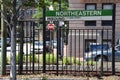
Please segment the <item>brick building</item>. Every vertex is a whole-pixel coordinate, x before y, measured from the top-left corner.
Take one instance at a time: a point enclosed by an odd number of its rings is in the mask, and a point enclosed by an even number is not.
[[[97,43],[101,43],[102,42],[101,40],[103,40],[105,42],[111,44],[112,40],[112,32],[107,33],[107,31],[104,31],[104,34],[103,39],[101,39],[101,32],[97,31],[99,32],[94,31],[90,30],[92,31],[88,30],[90,31],[84,31],[84,33],[83,35],[83,32],[79,32],[81,36],[74,35],[79,33],[77,31],[75,32],[73,31],[71,35],[70,33],[69,34],[69,43],[70,47],[69,45],[70,50],[69,48],[70,53],[78,55],[81,53],[84,53],[86,49],[86,45],[89,43],[93,42]],[[116,5],[116,20],[115,25],[116,23],[116,30],[115,28],[116,35],[115,33],[116,37],[116,43],[119,38],[120,40],[120,0],[69,0],[69,9],[72,10],[95,10],[108,9],[106,10],[111,9],[113,9],[113,3],[117,4]],[[111,29],[112,31],[112,22],[113,24],[112,20],[75,20],[73,21],[69,21],[69,28],[72,29]],[[84,35],[84,39],[83,38],[82,36]],[[70,37],[71,36],[72,35],[72,37]],[[76,36],[76,38],[74,37]],[[80,37],[80,39],[78,38]],[[88,35],[85,35],[86,34]]]

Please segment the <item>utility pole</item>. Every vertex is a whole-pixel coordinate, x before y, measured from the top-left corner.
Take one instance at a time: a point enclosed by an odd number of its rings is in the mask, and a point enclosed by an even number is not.
[[[6,31],[6,27],[4,19],[5,12],[3,3],[2,5],[1,3],[1,12],[2,10],[1,15],[1,44],[2,42],[1,47],[1,51],[0,58],[1,56],[0,60],[1,58],[0,62],[1,60],[1,65],[0,63],[1,67],[1,75],[5,75],[6,73],[6,36],[7,32]],[[3,2],[3,0],[0,1]]]

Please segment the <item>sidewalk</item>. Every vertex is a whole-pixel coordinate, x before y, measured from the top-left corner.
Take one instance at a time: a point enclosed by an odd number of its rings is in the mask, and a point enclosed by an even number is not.
[[[64,75],[66,76],[62,75],[58,75],[58,76],[51,74],[35,74],[31,75],[17,75],[16,77],[17,79],[15,80],[98,80],[94,78],[95,79],[90,79],[89,77],[83,76],[85,77],[81,76],[72,76],[68,75],[70,76]],[[0,80],[10,80],[10,76],[9,75],[7,76],[0,76]]]

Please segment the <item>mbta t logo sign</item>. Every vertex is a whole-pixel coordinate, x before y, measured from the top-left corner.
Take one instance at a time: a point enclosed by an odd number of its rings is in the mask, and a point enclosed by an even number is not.
[[[48,30],[54,30],[55,29],[55,25],[53,23],[49,23],[48,26]]]

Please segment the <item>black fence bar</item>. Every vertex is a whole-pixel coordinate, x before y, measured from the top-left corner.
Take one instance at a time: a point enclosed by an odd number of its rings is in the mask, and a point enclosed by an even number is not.
[[[37,63],[38,61],[38,68],[37,69],[39,74],[40,70],[40,66],[41,66],[40,62],[41,58],[39,53],[37,57],[38,59]],[[34,32],[38,34],[37,35],[38,41],[40,41],[40,37],[41,33],[40,34],[40,29],[38,29]],[[35,35],[36,37],[36,34]],[[38,52],[39,52],[39,51],[38,50]]]
[[[95,36],[97,42],[98,40],[98,35],[97,37],[98,30],[95,30]],[[96,66],[95,64],[96,68],[95,71],[96,69],[96,74],[98,74],[98,70],[97,72],[98,67],[97,63],[98,63],[96,60]],[[96,51],[96,56],[97,54],[97,49]],[[96,44],[97,46],[97,43]]]
[[[25,64],[26,68],[26,75],[28,72],[28,62],[29,64],[28,60],[29,56],[28,55],[28,44],[25,44],[26,48],[25,47],[26,51],[26,66]],[[31,22],[26,21],[25,24],[26,29],[25,30],[25,42],[27,42],[28,38],[28,32],[27,34],[28,30],[27,27],[29,27],[29,25],[27,25]],[[30,32],[31,32],[31,31],[30,30]]]
[[[87,62],[87,67],[86,68],[87,68],[87,75],[89,75],[89,71],[91,70],[89,69],[89,63]],[[86,34],[87,34],[87,39],[89,39],[89,30],[86,31]],[[85,45],[85,49],[87,46]],[[87,55],[88,56],[88,54]],[[86,43],[85,43],[86,44]],[[85,54],[86,55],[86,54]],[[84,66],[83,66],[84,67]]]
[[[79,52],[78,50],[79,54],[79,64],[78,62],[79,66],[79,73],[81,68],[81,66],[80,68],[81,62],[80,58],[81,56],[80,52],[81,50],[80,49],[81,45],[80,47],[81,42],[80,37],[81,30],[79,30],[79,40],[78,38],[79,44]]]
[[[46,14],[45,16],[46,12],[46,7],[44,5],[43,10],[43,73],[46,73],[46,19],[45,21],[46,18]]]
[[[84,42],[85,36],[84,37],[85,34],[85,30],[82,30],[83,37],[82,35],[83,41],[83,46],[84,49],[85,48],[85,40]],[[86,55],[85,52],[85,50],[83,49],[83,58],[84,59]],[[84,68],[85,64],[84,60],[83,61],[83,71],[84,73],[85,70],[85,66]]]
[[[32,28],[34,30],[32,32],[33,32],[33,49],[36,48],[34,47],[35,46],[34,42],[35,42],[35,37],[34,37],[35,36],[35,23],[34,22],[31,22]],[[33,53],[32,55],[33,56],[33,59],[32,59],[32,71],[34,73],[34,67],[35,67],[35,63],[34,62],[35,62],[35,55],[34,52]],[[34,50],[33,50],[34,51]]]
[[[72,45],[73,46],[72,42],[73,42],[72,38],[74,37],[72,35],[74,30],[75,29],[71,30],[70,31],[70,35],[71,33],[70,39],[71,37],[70,43],[71,41],[70,46],[70,61],[72,64],[72,54],[73,51],[72,47],[73,49]],[[71,68],[72,70],[72,65],[70,66]],[[71,69],[71,73],[72,75],[72,71]]]
[[[34,35],[34,31],[32,21],[30,23],[30,34],[29,38],[31,39],[27,39],[29,40],[27,41],[31,43],[31,41],[33,45],[32,46],[34,45],[34,38],[33,40],[34,36],[33,33]],[[34,67],[32,64],[33,58],[31,58],[33,56],[32,53],[34,53],[34,51],[31,53],[31,49],[30,51],[30,55],[28,58],[30,70],[30,73],[33,73],[32,67]],[[30,60],[29,62],[29,57],[30,59]],[[34,49],[34,47],[32,48]],[[31,47],[31,44],[30,45]],[[28,47],[29,47],[29,46],[28,45]],[[28,52],[29,52],[29,51],[28,50]],[[29,55],[29,54],[28,53],[28,55]]]
[[[57,64],[56,71],[57,69],[56,73],[57,71],[57,77],[59,73],[58,69],[59,71],[59,59],[58,61],[59,55],[59,36],[60,38],[59,33],[59,29],[57,27],[57,56],[56,54],[57,58]],[[57,24],[58,26],[58,23]]]
[[[75,70],[74,73],[75,71],[74,75],[76,75],[76,58],[77,60],[76,56],[77,52],[76,54],[76,47],[77,49],[76,44],[76,38],[77,34],[76,36],[77,31],[76,33],[77,30],[75,30],[74,33],[75,34],[74,39],[75,39],[74,43],[74,47],[75,51],[74,50],[75,54],[74,56],[75,60],[74,62],[75,64]]]
[[[101,76],[103,76],[103,57],[104,59],[103,52],[103,35],[104,37],[103,33],[104,35],[104,30],[102,30],[101,33],[102,34],[101,37],[102,35],[101,40],[101,46],[102,44],[101,53],[102,53],[101,58],[101,68],[100,66],[101,70]]]
[[[21,28],[20,29],[20,57],[19,55],[20,60],[18,61],[20,61],[19,66],[19,74],[22,74],[23,68],[23,56],[24,52],[23,51],[23,47],[24,41],[23,40],[24,36],[24,32],[23,28],[24,22],[22,21],[20,21],[19,24]],[[18,38],[18,40],[19,40],[19,39]]]
[[[116,4],[113,3],[113,8],[112,13],[113,11],[112,18],[112,23],[113,21],[112,26],[112,36],[113,34],[112,39],[112,75],[115,75],[115,29],[116,25],[115,27],[116,17]]]

